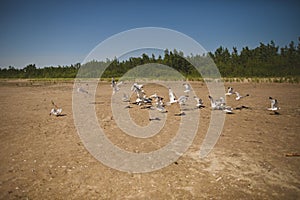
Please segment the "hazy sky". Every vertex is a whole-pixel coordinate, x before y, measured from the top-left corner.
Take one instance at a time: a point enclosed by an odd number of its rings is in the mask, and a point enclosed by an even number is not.
[[[235,45],[240,51],[242,47],[256,48],[260,42],[267,43],[274,39],[276,45],[283,46],[294,40],[297,44],[300,33],[300,3],[291,0],[273,1],[223,1],[219,0],[203,1],[116,1],[112,0],[106,1],[66,1],[0,0],[0,67],[13,66],[19,68],[34,62],[38,67],[64,65],[68,65],[83,61],[90,51],[101,42],[115,34],[134,28],[145,27],[160,27],[172,29],[186,34],[198,42],[208,51],[215,51],[220,45],[232,49]]]

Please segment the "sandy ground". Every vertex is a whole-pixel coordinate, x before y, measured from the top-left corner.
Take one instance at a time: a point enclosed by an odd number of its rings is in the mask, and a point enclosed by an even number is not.
[[[244,105],[252,109],[234,110],[235,114],[227,115],[222,133],[215,147],[206,158],[200,159],[198,154],[207,130],[210,118],[210,112],[207,89],[203,83],[197,82],[191,83],[197,94],[204,99],[206,107],[200,111],[200,125],[196,136],[191,146],[186,153],[175,162],[164,168],[153,172],[138,174],[118,171],[104,165],[94,158],[85,148],[77,133],[74,123],[72,109],[72,83],[40,84],[29,84],[25,82],[2,82],[0,86],[0,186],[0,199],[300,199],[300,157],[286,157],[287,153],[300,153],[300,84],[270,83],[227,83],[243,94],[247,93],[251,95],[241,101],[235,101],[233,97],[228,98],[228,105],[235,107]],[[149,139],[134,138],[123,133],[115,124],[110,107],[111,87],[106,83],[100,86],[95,100],[96,112],[101,126],[106,132],[107,136],[115,145],[132,152],[149,152],[164,146],[174,137],[174,133],[178,128],[181,117],[173,114],[179,111],[179,105],[173,105],[168,108],[166,125],[159,134]],[[135,122],[142,126],[149,124],[148,110],[132,105],[130,112]],[[269,106],[269,95],[277,98],[281,107],[280,115],[274,115],[265,109]],[[64,117],[49,116],[49,112],[52,107],[51,100],[63,108]],[[149,85],[144,87],[149,93],[157,90],[154,85]],[[162,88],[158,90],[167,98],[167,90]]]

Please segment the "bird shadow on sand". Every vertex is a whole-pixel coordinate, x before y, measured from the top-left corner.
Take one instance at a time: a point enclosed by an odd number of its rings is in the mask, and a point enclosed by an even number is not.
[[[149,121],[161,121],[161,119],[157,117],[153,118],[149,118]]]
[[[250,109],[251,111],[252,108],[247,106],[241,105],[243,106],[237,107],[236,106],[235,110],[245,110],[243,109],[248,110]]]
[[[232,112],[227,112],[224,114],[228,115],[232,115],[236,113]]]
[[[56,115],[56,117],[64,117],[68,115],[66,114],[58,114],[60,115]]]
[[[91,102],[88,104],[104,104],[104,102]]]
[[[270,115],[282,115],[278,112],[274,111],[274,113],[270,113]]]

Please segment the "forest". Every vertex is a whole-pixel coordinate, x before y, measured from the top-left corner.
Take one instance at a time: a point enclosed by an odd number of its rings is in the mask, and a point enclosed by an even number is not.
[[[126,60],[120,61],[117,59],[102,61],[98,61],[94,60],[82,65],[79,63],[68,66],[55,66],[37,68],[35,64],[30,64],[20,70],[12,66],[0,69],[0,78],[75,78],[80,68],[80,77],[97,78],[99,70],[106,68],[101,78],[120,77],[124,75],[129,70],[141,65],[152,63],[160,64],[169,66],[181,73],[185,78],[194,78],[201,77],[200,73],[194,68],[192,63],[196,63],[201,66],[201,74],[212,74],[216,72],[210,71],[212,63],[211,58],[217,67],[222,77],[246,77],[244,78],[262,77],[266,78],[271,77],[300,77],[300,36],[297,45],[292,41],[287,45],[283,47],[276,46],[273,40],[266,44],[260,43],[258,47],[251,49],[244,47],[240,51],[235,47],[231,50],[221,46],[214,51],[201,55],[185,55],[180,51],[166,49],[163,54],[156,57],[153,53],[151,56],[144,54],[139,57],[131,57]],[[147,70],[148,75],[155,77],[161,73],[156,70]]]

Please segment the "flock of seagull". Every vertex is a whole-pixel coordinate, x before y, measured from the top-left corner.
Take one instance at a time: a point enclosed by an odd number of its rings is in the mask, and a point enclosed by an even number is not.
[[[180,105],[184,105],[187,101],[189,97],[189,93],[191,90],[191,86],[187,83],[183,83],[185,95],[179,96],[178,99],[170,87],[169,90],[169,101],[165,103],[163,101],[164,98],[156,94],[151,95],[148,97],[143,89],[143,85],[134,82],[130,90],[136,94],[136,100],[131,103],[141,106],[147,106],[147,108],[152,108],[153,99],[155,103],[154,106],[158,111],[163,112],[167,112],[165,106],[177,103]],[[225,99],[221,96],[219,99],[215,99],[211,96],[208,96],[211,105],[211,109],[216,110],[221,110],[228,114],[233,113],[233,108],[226,105]],[[228,87],[228,91],[224,94],[227,96],[235,95],[235,100],[238,101],[249,96],[249,94],[243,95],[243,96],[232,88],[233,87]],[[266,110],[274,111],[275,114],[279,114],[278,111],[279,109],[277,100],[270,97],[269,98],[271,102],[271,107]],[[112,78],[111,86],[113,90],[113,94],[120,90],[119,86],[123,83],[121,82],[118,83]],[[194,96],[195,102],[196,100],[195,107],[196,108],[200,109],[205,107],[201,98]],[[129,96],[124,93],[123,96],[122,101],[126,102],[130,102]],[[244,106],[235,109],[249,108],[245,106]]]
[[[163,102],[164,98],[156,94],[156,93],[147,97],[142,84],[134,83],[131,88],[131,91],[136,94],[136,100],[131,104],[135,104],[143,107],[141,108],[154,108],[160,112],[167,113],[166,104],[167,106],[178,103],[180,105],[185,105],[189,97],[189,93],[191,90],[191,86],[187,83],[183,83],[185,96],[183,95],[177,98],[171,88],[169,88],[169,101],[165,103]],[[227,105],[224,98],[222,97],[215,99],[211,96],[208,96],[212,110],[219,110],[223,111],[228,114],[233,113],[233,108]],[[238,101],[249,96],[249,94],[242,96],[231,87],[228,87],[228,91],[224,95],[229,96],[235,95],[235,100]],[[266,109],[275,113],[273,114],[279,114],[278,112],[279,108],[277,99],[273,99],[272,97],[268,97],[271,102],[271,107]],[[113,77],[111,83],[112,91],[113,95],[120,91],[120,87],[124,82],[116,82]],[[55,107],[50,110],[50,115],[58,116],[62,116],[62,108],[59,108],[52,100],[52,105]],[[195,107],[197,109],[201,109],[205,107],[201,98],[194,96],[195,102],[196,100]],[[123,102],[130,102],[130,96],[124,93],[122,99]],[[81,87],[77,88],[77,92],[87,94],[89,94],[87,90],[86,90]],[[245,106],[240,107],[234,109],[249,108]],[[180,113],[179,115],[184,115],[184,113]],[[131,108],[128,105],[127,108]],[[155,101],[154,106],[152,105]]]

